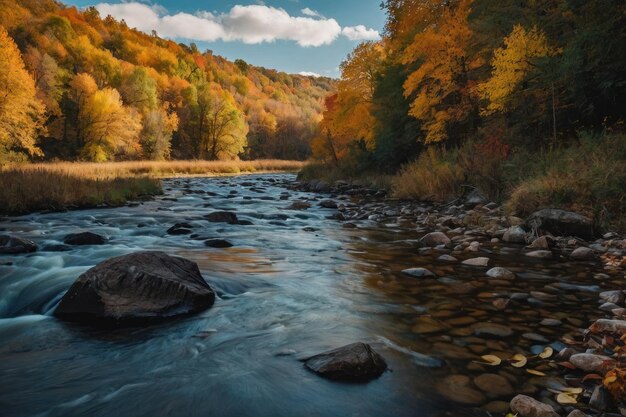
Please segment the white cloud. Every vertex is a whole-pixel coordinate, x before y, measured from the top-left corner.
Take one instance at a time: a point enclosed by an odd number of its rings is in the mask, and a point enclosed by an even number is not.
[[[346,37],[351,40],[376,40],[380,39],[380,35],[378,31],[368,28],[363,25],[356,25],[358,26],[346,27],[342,28],[342,34]]]
[[[317,78],[322,77],[322,75],[314,72],[303,71],[298,73],[300,75],[309,77],[313,77]]]
[[[250,44],[283,40],[293,41],[304,47],[314,47],[333,43],[341,34],[352,40],[379,39],[378,32],[362,25],[342,28],[335,19],[323,17],[313,10],[306,8],[301,11],[306,17],[291,16],[284,9],[263,5],[234,6],[228,12],[217,15],[206,11],[199,11],[194,14],[185,13],[169,14],[162,6],[133,2],[123,3],[101,3],[96,6],[102,16],[111,15],[119,20],[124,19],[129,26],[147,32],[154,30],[161,36],[201,41],[239,41]]]

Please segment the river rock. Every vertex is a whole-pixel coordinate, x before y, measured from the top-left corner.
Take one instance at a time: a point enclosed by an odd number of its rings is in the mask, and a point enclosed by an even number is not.
[[[626,320],[599,319],[598,318],[588,329],[593,333],[608,333],[615,334],[620,336],[626,334]]]
[[[507,229],[502,238],[503,241],[511,243],[522,243],[520,244],[526,243],[526,232],[522,227],[518,226],[513,226]]]
[[[311,206],[312,205],[308,202],[304,201],[297,201],[293,203],[286,209],[293,210],[306,210],[310,208]]]
[[[64,239],[64,243],[70,245],[102,245],[106,243],[106,238],[98,234],[91,232],[80,232],[82,233],[68,234]]]
[[[445,254],[438,257],[437,260],[445,262],[454,262],[458,261],[458,259],[450,255],[446,254]]]
[[[570,255],[571,258],[577,260],[587,260],[592,259],[594,258],[594,254],[593,250],[587,247],[579,247],[574,250]]]
[[[490,259],[486,257],[476,257],[478,258],[473,258],[467,259],[462,262],[462,264],[471,266],[484,267],[488,266]]]
[[[599,385],[600,386],[596,386],[592,394],[589,402],[589,406],[597,410],[601,411],[605,411],[611,407],[612,401],[611,397],[609,393],[603,386]]]
[[[518,395],[512,399],[510,405],[512,411],[522,417],[559,417],[553,407],[547,404],[542,403],[532,398],[525,395]]]
[[[0,254],[14,254],[29,253],[37,251],[37,245],[32,241],[14,236],[0,235]]]
[[[543,209],[532,214],[525,220],[525,225],[533,230],[548,232],[557,236],[574,236],[589,240],[594,238],[595,234],[592,220],[579,214],[567,211],[556,209]]]
[[[516,277],[515,273],[514,273],[509,270],[505,268],[499,267],[494,267],[487,271],[486,275],[492,278],[501,279],[515,279]]]
[[[420,244],[425,247],[434,247],[440,245],[446,245],[451,242],[450,238],[441,232],[433,232],[427,234],[420,239]]]
[[[367,344],[358,342],[348,345],[313,356],[305,361],[305,367],[310,370],[326,378],[337,380],[366,381],[380,376],[387,369],[387,365],[383,358]]]
[[[208,221],[214,223],[221,223],[236,224],[238,223],[238,219],[236,214],[232,212],[222,211],[218,211],[209,214],[205,216]]]
[[[623,291],[619,290],[613,290],[611,291],[605,291],[600,293],[599,295],[600,299],[604,300],[605,302],[616,303],[614,304],[619,304],[623,303],[625,299],[625,295]]]
[[[166,233],[172,235],[183,235],[190,234],[192,233],[191,229],[194,227],[188,223],[178,223],[168,229]]]
[[[571,356],[569,360],[571,364],[577,368],[582,370],[586,372],[590,372],[599,373],[603,371],[607,365],[613,362],[611,358],[601,355],[589,353],[579,353]]]
[[[338,206],[336,202],[332,200],[322,200],[319,205],[323,208],[333,209],[337,209]]]
[[[554,239],[549,236],[545,235],[539,237],[532,242],[528,247],[528,248],[535,249],[542,249],[546,250],[551,249],[554,245]]]
[[[473,189],[465,198],[465,207],[469,208],[473,208],[478,205],[484,205],[489,203],[489,199],[478,189]]]
[[[547,259],[552,258],[553,255],[551,251],[547,250],[537,250],[526,253],[525,255],[529,257],[537,258],[542,259]]]
[[[491,373],[489,373],[480,375],[474,379],[474,384],[484,392],[489,397],[498,397],[512,395],[514,392],[514,388],[508,380],[500,375]]]
[[[477,336],[489,336],[503,338],[510,337],[514,333],[512,329],[504,325],[493,323],[484,322],[473,325],[473,333]]]
[[[431,271],[425,268],[417,267],[419,268],[411,268],[403,270],[402,273],[415,277],[421,278],[426,277],[435,277],[436,275]]]
[[[139,252],[109,259],[88,270],[78,278],[63,297],[54,313],[57,317],[70,321],[93,322],[131,322],[160,319],[199,312],[208,308],[214,303],[215,294],[203,278],[196,264],[183,258],[170,256],[162,252]]]
[[[437,392],[448,399],[461,404],[474,405],[479,405],[486,402],[486,397],[481,392],[470,386],[471,381],[469,377],[464,375],[450,375],[439,381],[436,385]]]
[[[574,410],[570,412],[567,417],[589,417],[588,415],[583,412],[579,410]]]
[[[235,246],[230,242],[229,241],[222,239],[209,239],[204,242],[205,246],[215,248],[229,248]]]

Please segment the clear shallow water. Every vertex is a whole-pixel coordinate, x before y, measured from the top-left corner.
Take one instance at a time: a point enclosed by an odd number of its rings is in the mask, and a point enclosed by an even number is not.
[[[521,247],[489,247],[493,264],[523,273],[514,282],[489,281],[482,270],[434,261],[441,252],[418,253],[414,225],[365,221],[356,229],[345,229],[337,222],[325,218],[335,212],[315,204],[306,212],[285,209],[295,200],[321,197],[284,188],[296,179],[288,174],[218,178],[177,179],[165,181],[166,196],[134,207],[29,215],[0,222],[0,231],[35,240],[42,250],[31,255],[0,256],[0,411],[6,416],[63,416],[67,415],[122,416],[388,416],[473,415],[467,406],[458,405],[437,394],[436,385],[445,376],[458,373],[474,376],[493,371],[471,361],[488,352],[529,352],[532,346],[556,342],[563,334],[574,333],[596,315],[597,291],[623,286],[623,278],[593,279],[601,267],[593,263],[541,262],[520,256]],[[194,260],[219,296],[214,307],[198,315],[144,328],[106,331],[65,324],[50,315],[58,300],[81,273],[107,258],[140,250],[160,250]],[[369,342],[384,356],[392,370],[368,384],[346,384],[327,381],[305,370],[299,359],[355,341]],[[61,244],[65,234],[88,230],[110,237],[109,245],[77,247],[65,252],[46,251],[44,247]],[[201,240],[165,234],[177,222],[190,222],[201,237],[227,239],[236,245],[229,249],[208,249]],[[559,300],[539,304],[525,299],[500,312],[491,304],[495,298],[532,291],[553,293]],[[497,370],[519,389],[536,390],[550,378],[528,379],[521,370]],[[254,222],[247,226],[210,223],[202,217],[215,210],[235,210],[240,219]],[[473,327],[480,323],[500,323],[515,331],[507,338],[477,337]],[[416,266],[432,268],[441,278],[424,280],[403,276],[400,270]],[[563,319],[563,324],[556,328],[539,325],[544,317]],[[544,337],[546,342],[529,341],[529,332]],[[585,286],[557,287],[563,283]],[[278,198],[288,191],[289,200]],[[432,330],[423,332],[425,321]]]

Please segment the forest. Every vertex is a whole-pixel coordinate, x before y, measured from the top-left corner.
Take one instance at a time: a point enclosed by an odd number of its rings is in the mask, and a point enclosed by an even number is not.
[[[326,98],[324,115],[312,144],[313,155],[335,168],[334,177],[394,175],[390,183],[397,196],[448,201],[473,185],[492,198],[509,201],[510,210],[521,216],[548,205],[573,207],[605,220],[623,218],[626,183],[626,138],[623,134],[626,105],[626,3],[619,0],[595,1],[563,0],[518,1],[468,0],[389,0],[381,4],[388,16],[382,41],[362,43],[343,62],[336,92]],[[314,165],[306,175],[319,176]],[[328,176],[328,168],[320,170]]]
[[[144,159],[156,160],[177,159],[305,159],[310,155],[309,142],[321,117],[324,97],[334,88],[334,80],[294,75],[253,66],[242,60],[231,62],[207,50],[201,52],[193,43],[189,45],[162,39],[156,33],[146,34],[128,27],[124,21],[117,21],[110,16],[101,16],[93,6],[80,11],[52,0],[0,0],[0,52],[4,59],[0,63],[0,163],[25,161],[76,160],[97,162]]]

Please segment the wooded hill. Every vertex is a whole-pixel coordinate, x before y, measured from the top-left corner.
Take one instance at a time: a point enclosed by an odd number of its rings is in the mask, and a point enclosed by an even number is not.
[[[95,7],[81,11],[52,0],[0,0],[0,115],[0,163],[17,160],[76,159],[97,161],[131,159],[197,158],[202,159],[259,158],[302,159],[309,155],[309,143],[321,118],[325,96],[334,89],[334,80],[295,75],[250,65],[241,60],[232,62],[207,50],[202,52],[193,44],[187,45],[160,38],[156,33],[144,34],[109,16],[100,16]]]

